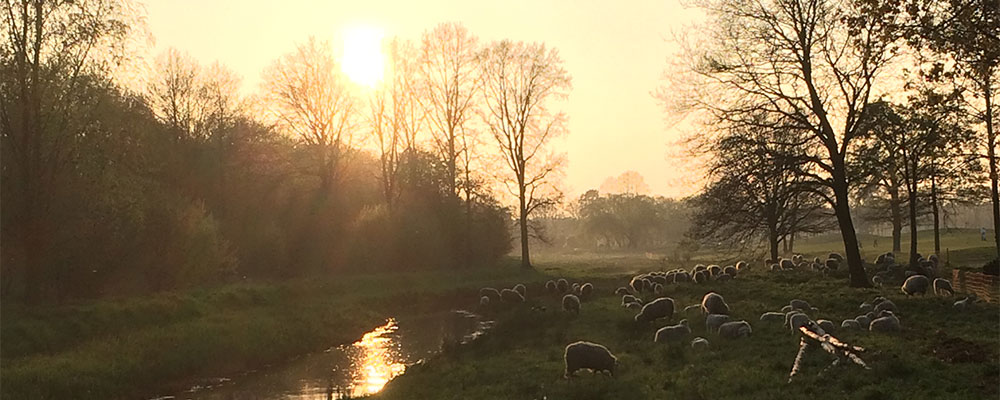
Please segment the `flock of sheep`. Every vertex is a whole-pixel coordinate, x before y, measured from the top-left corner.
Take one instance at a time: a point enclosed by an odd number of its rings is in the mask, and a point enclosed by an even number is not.
[[[733,279],[750,268],[748,263],[742,261],[725,267],[698,264],[689,271],[683,269],[649,272],[632,277],[626,286],[618,287],[613,293],[621,298],[621,307],[637,312],[632,319],[638,324],[648,324],[658,320],[672,321],[677,309],[674,299],[662,295],[667,285],[689,282],[697,284],[710,281],[725,282]],[[814,320],[809,316],[819,314],[819,310],[804,300],[793,299],[779,311],[767,311],[760,316],[759,322],[766,325],[779,324],[797,333],[802,326],[819,327],[823,332],[832,333],[837,329],[867,330],[873,332],[893,332],[901,329],[898,305],[882,296],[876,296],[872,301],[860,303],[858,316],[843,320],[838,327],[832,320],[820,318]],[[707,292],[700,303],[684,307],[682,312],[686,315],[698,312],[705,316],[706,331],[724,339],[749,338],[753,331],[751,324],[744,320],[731,320],[729,305],[719,293]],[[595,372],[607,372],[613,376],[618,360],[605,345],[579,340],[566,346],[564,356],[567,379],[580,369],[589,369]],[[941,278],[931,280],[937,267],[937,257],[921,259],[922,273],[908,274],[900,289],[907,295],[926,294],[931,287],[936,295],[955,295],[950,282]],[[565,312],[580,314],[581,301],[593,297],[595,288],[591,283],[570,283],[565,279],[546,281],[545,288],[549,294],[562,294],[561,308]],[[692,332],[688,319],[681,319],[677,324],[664,326],[655,331],[653,342],[674,345],[686,343],[695,350],[706,349],[709,345],[708,339],[701,337],[690,338]],[[770,271],[776,271],[808,267],[823,272],[837,269],[844,259],[838,254],[834,253],[822,264],[817,258],[810,264],[800,255],[770,263]],[[480,305],[487,306],[494,302],[511,303],[524,303],[526,288],[522,283],[509,289],[484,288],[480,290]],[[891,252],[879,256],[875,265],[882,266],[895,264]],[[975,298],[967,297],[954,303],[957,309],[964,309]],[[876,274],[875,278],[883,284],[889,279],[889,274]],[[642,300],[643,294],[657,296],[648,302]]]

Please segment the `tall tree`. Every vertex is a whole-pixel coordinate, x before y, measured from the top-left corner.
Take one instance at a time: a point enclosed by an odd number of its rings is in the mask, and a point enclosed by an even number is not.
[[[355,128],[355,99],[350,92],[338,65],[333,58],[329,43],[310,38],[307,42],[298,46],[296,50],[276,60],[264,73],[263,88],[272,113],[278,125],[313,150],[319,170],[313,172],[320,179],[320,194],[324,197],[339,178],[342,161],[354,140]]]
[[[566,97],[571,87],[571,78],[562,65],[563,61],[556,50],[547,48],[542,44],[529,44],[504,40],[492,44],[483,51],[480,60],[485,98],[484,121],[497,144],[499,152],[511,174],[501,179],[512,195],[517,196],[521,249],[521,266],[531,268],[529,249],[529,217],[532,212],[555,202],[557,193],[552,182],[553,173],[560,167],[562,159],[550,153],[548,147],[552,139],[564,133],[566,117],[563,113],[549,111],[552,100]]]
[[[811,165],[804,173],[815,183],[829,188],[829,194],[821,194],[832,206],[840,228],[850,273],[850,286],[870,286],[863,266],[849,202],[850,186],[846,161],[853,141],[861,134],[859,123],[872,96],[877,78],[896,51],[898,11],[893,7],[852,0],[774,0],[747,2],[739,0],[707,0],[700,3],[710,20],[707,43],[689,50],[688,59],[692,62],[683,87],[692,88],[693,96],[682,101],[687,107],[707,112],[713,119],[732,124],[750,124],[762,114],[808,134],[798,144],[814,151],[808,158]],[[660,91],[661,98],[669,97],[666,91]]]

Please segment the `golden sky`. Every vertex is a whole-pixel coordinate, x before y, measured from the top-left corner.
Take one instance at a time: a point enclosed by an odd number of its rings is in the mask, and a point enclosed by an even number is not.
[[[673,196],[690,194],[693,188],[686,162],[672,145],[682,133],[666,125],[661,108],[649,93],[661,84],[661,74],[674,50],[669,38],[695,15],[674,0],[646,1],[543,1],[539,0],[471,1],[432,0],[428,1],[327,1],[311,0],[259,1],[236,0],[145,0],[148,29],[155,39],[154,55],[171,46],[187,52],[205,65],[218,60],[242,76],[245,91],[257,91],[261,72],[275,59],[312,35],[332,42],[335,54],[341,54],[344,32],[354,27],[377,27],[388,39],[394,36],[417,41],[423,32],[442,22],[460,22],[483,42],[504,39],[542,42],[559,50],[574,83],[569,99],[558,106],[569,115],[569,135],[555,144],[568,155],[569,163],[562,186],[570,199],[590,188],[598,188],[605,179],[631,169],[642,173],[652,193]]]

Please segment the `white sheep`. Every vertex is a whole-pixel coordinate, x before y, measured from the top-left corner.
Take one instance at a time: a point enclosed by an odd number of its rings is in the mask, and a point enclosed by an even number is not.
[[[707,277],[707,273],[704,271],[701,270],[694,272],[693,277],[694,282],[699,284],[704,283],[708,280]]]
[[[513,288],[513,290],[519,293],[522,297],[526,297],[526,287],[524,284],[518,283]]]
[[[738,269],[733,266],[727,266],[723,268],[723,274],[726,274],[735,277],[737,274]]]
[[[860,312],[866,312],[864,313],[870,312],[874,309],[872,304],[867,302],[863,302],[859,307]]]
[[[793,260],[787,259],[781,259],[779,265],[780,263],[780,268],[784,270],[790,270],[795,269],[795,264]]]
[[[613,377],[617,363],[617,359],[608,348],[602,345],[590,342],[580,341],[567,345],[565,349],[564,358],[566,367],[564,377],[567,378],[574,376],[575,372],[581,369],[589,369],[595,372],[607,371]]]
[[[725,282],[729,281],[733,279],[733,276],[726,273],[722,273],[716,276],[716,281],[721,282]]]
[[[869,326],[872,319],[867,315],[858,315],[854,320],[858,323],[860,327],[867,327]]]
[[[490,303],[490,298],[487,296],[481,296],[480,298],[480,302],[479,302],[481,307],[488,307]]]
[[[793,311],[786,314],[786,318],[787,326],[794,332],[798,332],[798,328],[805,325],[809,323],[810,319],[807,315],[801,312],[797,311]]]
[[[592,284],[590,283],[584,283],[584,284],[580,286],[580,293],[584,298],[588,298],[593,294],[594,288]]]
[[[885,299],[875,304],[873,312],[877,314],[885,310],[896,312],[898,312],[897,306],[891,300]]]
[[[571,286],[571,288],[570,292],[574,294],[580,294],[580,286],[582,286],[578,283],[573,283]]]
[[[569,288],[569,284],[567,280],[562,278],[561,278],[556,281],[556,284],[557,288],[560,293],[564,293],[568,292]]]
[[[674,283],[681,283],[690,282],[691,280],[691,276],[688,272],[684,271],[678,271],[674,276]]]
[[[752,331],[751,325],[746,320],[727,322],[721,325],[718,329],[718,333],[720,337],[732,339],[743,337],[748,337],[751,335]]]
[[[554,293],[557,289],[555,281],[551,280],[548,280],[545,284],[545,288],[547,292]]]
[[[702,310],[704,314],[729,314],[730,308],[722,296],[714,292],[709,292],[704,296],[701,304]]]
[[[722,270],[720,266],[716,265],[710,265],[707,269],[707,270],[712,277],[716,277],[722,273]]]
[[[497,289],[489,287],[485,287],[480,289],[479,293],[480,297],[489,297],[493,301],[500,301],[501,297],[500,293]]]
[[[624,287],[620,287],[616,289],[614,293],[616,295],[625,295],[630,293],[628,289]]]
[[[968,307],[970,303],[974,301],[972,298],[967,296],[963,299],[954,302],[953,305],[954,308],[960,310],[964,310]]]
[[[579,315],[580,309],[580,299],[576,295],[570,294],[565,294],[562,299],[562,307],[563,311],[569,312],[573,312]]]
[[[825,332],[830,333],[834,331],[835,327],[834,323],[831,321],[824,319],[820,319],[815,321],[818,326],[822,328]]]
[[[791,305],[792,309],[794,309],[802,311],[806,311],[811,309],[812,308],[808,302],[803,300],[798,299],[794,299],[789,302],[790,307]]]
[[[650,322],[661,318],[665,318],[668,320],[672,317],[675,309],[674,306],[674,299],[667,297],[660,297],[644,305],[638,314],[636,314],[634,318],[636,322]]]
[[[665,342],[668,343],[677,343],[691,334],[691,330],[686,319],[682,319],[677,325],[666,326],[657,330],[654,337],[654,342],[661,343]]]
[[[731,320],[730,319],[729,315],[721,314],[709,314],[706,318],[706,331],[715,333],[721,325]]]
[[[500,293],[500,297],[503,302],[508,303],[523,303],[525,300],[523,296],[519,292],[509,289],[503,289]]]
[[[632,278],[629,284],[629,285],[635,293],[641,293],[645,288],[643,279],[639,276],[637,276]]]
[[[749,270],[749,264],[746,262],[742,260],[741,260],[736,263],[736,268],[738,271],[742,271],[745,269]]]
[[[861,329],[861,324],[855,319],[847,319],[842,322],[841,326],[842,328],[853,329]]]
[[[691,342],[691,347],[694,349],[704,350],[708,348],[709,344],[708,340],[702,337],[695,337]]]
[[[901,291],[906,295],[925,294],[930,286],[930,281],[925,275],[914,275],[906,279],[906,280],[901,287]]]
[[[894,315],[892,311],[884,311],[879,315],[883,315],[871,321],[869,327],[869,331],[878,332],[883,332],[898,331],[901,329],[899,319]]]
[[[760,320],[761,322],[772,323],[783,323],[785,318],[785,314],[778,312],[766,312],[761,315]]]
[[[943,296],[946,291],[950,297],[954,295],[954,291],[952,287],[951,282],[942,278],[938,278],[933,281],[933,287],[935,294],[939,296]]]

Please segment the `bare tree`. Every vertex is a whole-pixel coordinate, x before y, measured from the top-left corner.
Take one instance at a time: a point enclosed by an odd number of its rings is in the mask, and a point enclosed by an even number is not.
[[[499,153],[512,174],[503,178],[503,182],[512,195],[518,198],[519,223],[521,247],[521,266],[531,268],[528,244],[529,239],[528,224],[530,214],[537,209],[553,204],[558,193],[551,182],[552,174],[560,167],[562,159],[550,153],[547,148],[553,138],[565,132],[566,117],[562,112],[550,112],[549,104],[553,99],[566,98],[571,87],[571,79],[555,49],[548,49],[542,44],[526,44],[522,42],[502,41],[491,44],[481,55],[481,63],[485,97],[484,121],[497,144]]]
[[[354,114],[356,101],[349,90],[333,57],[328,43],[311,37],[306,43],[298,46],[296,50],[275,61],[264,73],[263,88],[272,113],[278,125],[315,150],[320,170],[314,172],[320,179],[322,194],[326,194],[339,177],[340,163],[352,143],[355,127]]]
[[[707,0],[698,3],[707,12],[711,24],[707,42],[688,50],[690,78],[679,87],[692,88],[692,96],[681,101],[685,107],[707,112],[713,119],[731,124],[752,124],[762,113],[770,119],[783,121],[783,129],[795,129],[807,133],[797,145],[810,150],[810,167],[803,172],[815,183],[830,188],[829,192],[817,191],[834,209],[842,236],[850,272],[850,286],[868,286],[849,204],[850,189],[846,161],[852,143],[862,132],[859,123],[875,90],[875,80],[896,52],[896,9],[882,9],[871,3],[842,0]],[[661,89],[658,94],[663,100],[675,96]]]

